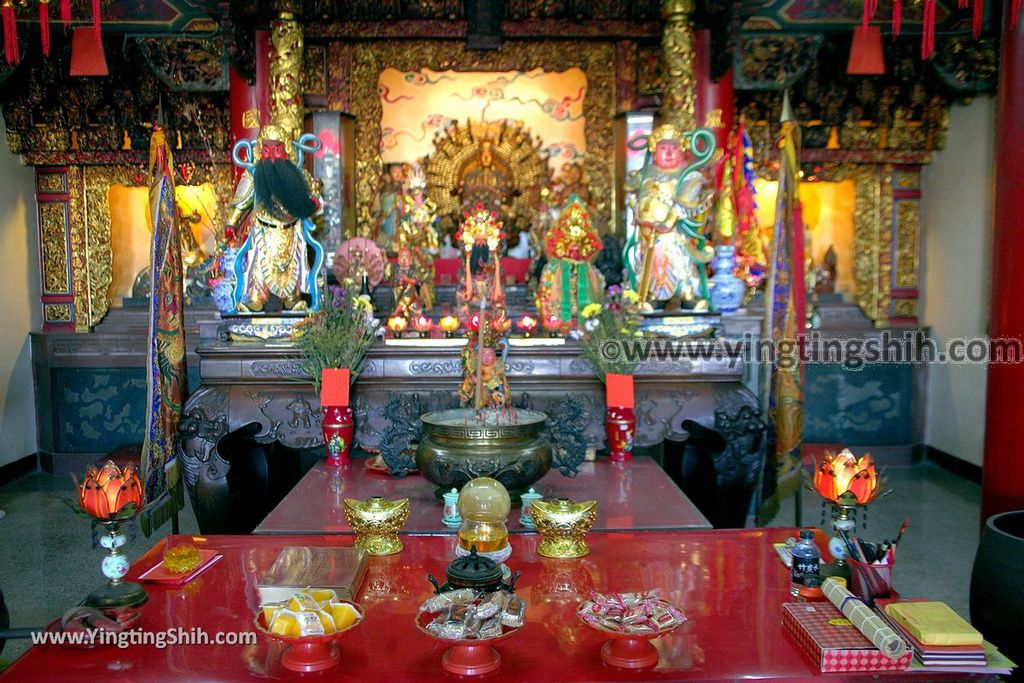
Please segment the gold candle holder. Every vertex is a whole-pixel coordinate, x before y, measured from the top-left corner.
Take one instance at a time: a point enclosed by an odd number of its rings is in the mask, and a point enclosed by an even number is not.
[[[364,500],[344,499],[344,516],[357,536],[355,546],[366,550],[368,554],[376,556],[396,554],[404,548],[397,532],[403,527],[408,518],[410,507],[408,498],[389,500],[378,497],[374,497]]]
[[[531,515],[535,526],[542,538],[537,550],[540,555],[555,558],[574,558],[586,556],[591,551],[585,541],[585,536],[596,520],[597,504],[594,500],[578,502],[563,498],[554,500],[538,500],[531,503]]]

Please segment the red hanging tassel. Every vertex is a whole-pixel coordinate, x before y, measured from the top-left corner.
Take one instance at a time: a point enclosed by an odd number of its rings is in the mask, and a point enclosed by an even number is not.
[[[972,33],[974,38],[977,39],[980,35],[982,28],[984,4],[984,0],[974,0],[972,18]]]
[[[969,0],[958,0],[958,8],[963,9],[967,8]]]
[[[4,45],[5,59],[9,65],[19,64],[20,58],[15,12],[14,9],[13,0],[3,0],[1,12],[2,18],[4,38]]]
[[[935,22],[936,0],[924,0],[923,7],[923,29],[921,47],[921,59],[927,59],[934,53],[934,38]]]
[[[862,16],[862,30],[866,31],[870,20],[873,19],[877,9],[877,0],[864,0]]]
[[[49,57],[50,53],[50,37],[49,14],[49,4],[50,0],[40,0],[38,10],[39,14],[40,30],[42,52],[45,57]]]
[[[100,40],[100,35],[101,31],[100,26],[100,0],[92,0],[92,11],[93,29],[97,39]]]
[[[900,34],[901,30],[902,16],[902,0],[893,0],[892,15],[892,21],[893,39],[897,38]]]
[[[1021,9],[1021,0],[1012,0],[1011,7],[1011,28],[1014,29],[1016,28]]]
[[[71,5],[70,0],[61,0],[60,11],[60,20],[66,29],[70,27],[71,21]]]

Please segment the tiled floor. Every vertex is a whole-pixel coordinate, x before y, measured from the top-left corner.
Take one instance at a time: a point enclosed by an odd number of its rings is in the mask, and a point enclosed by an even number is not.
[[[0,508],[8,513],[0,522],[0,580],[10,612],[12,626],[22,627],[46,624],[85,596],[100,582],[99,561],[103,552],[90,549],[89,524],[66,507],[62,501],[71,495],[73,485],[69,479],[36,473],[0,489]],[[893,536],[906,516],[912,523],[900,547],[894,578],[895,588],[905,595],[925,595],[945,602],[967,617],[970,574],[978,538],[980,486],[927,463],[905,469],[891,469],[887,476],[894,493],[871,505],[866,526],[860,533],[868,541]],[[804,492],[804,525],[821,526],[821,509],[814,493]],[[794,526],[793,499],[788,500],[771,526]],[[27,649],[27,641],[10,641],[0,656],[0,660],[11,660]],[[155,542],[140,535],[127,546],[128,555],[134,559]],[[189,506],[180,517],[182,533],[198,533],[198,528]],[[169,533],[169,523],[159,533]]]

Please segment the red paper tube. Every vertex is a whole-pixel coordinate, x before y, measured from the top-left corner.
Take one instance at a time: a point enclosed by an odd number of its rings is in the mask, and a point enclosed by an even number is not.
[[[100,14],[101,10],[100,5],[100,0],[92,0],[92,13],[93,27],[98,43],[100,40],[101,29],[100,26]]]
[[[60,9],[60,21],[64,24],[65,29],[70,27],[71,19],[71,7],[70,0],[61,0]]]
[[[6,62],[11,65],[19,63],[20,58],[19,53],[16,19],[12,0],[4,0],[1,10],[4,36],[4,49]]]
[[[902,0],[893,0],[892,15],[892,23],[893,37],[894,39],[900,35],[902,20]]]
[[[49,4],[50,0],[40,0],[38,9],[39,15],[41,44],[42,48],[42,52],[44,56],[49,57],[50,53],[50,38],[49,15]]]

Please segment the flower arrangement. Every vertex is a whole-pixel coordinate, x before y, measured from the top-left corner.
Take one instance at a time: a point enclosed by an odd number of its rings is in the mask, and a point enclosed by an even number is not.
[[[608,288],[605,302],[589,304],[581,310],[582,332],[581,344],[584,356],[590,361],[599,377],[604,380],[606,374],[633,374],[640,362],[639,355],[626,353],[629,340],[639,335],[641,302],[638,294],[632,290],[626,290],[614,285]]]
[[[329,368],[349,368],[353,382],[360,371],[367,352],[374,340],[383,331],[373,313],[373,309],[368,297],[363,295],[351,296],[344,287],[329,287],[325,292],[320,310],[312,313],[293,327],[292,339],[304,355],[303,369],[311,375],[317,394],[322,390],[320,386],[322,371]]]

